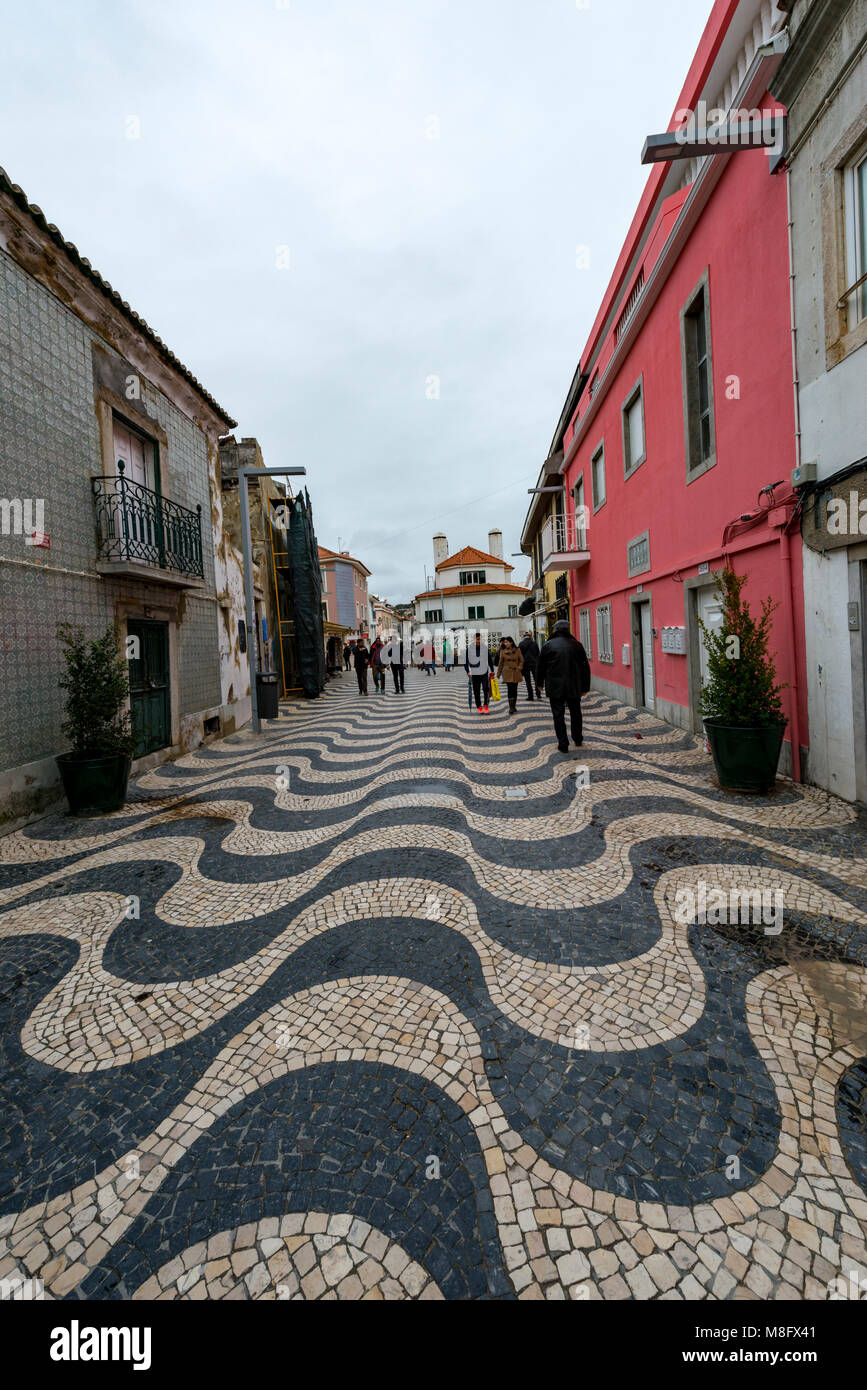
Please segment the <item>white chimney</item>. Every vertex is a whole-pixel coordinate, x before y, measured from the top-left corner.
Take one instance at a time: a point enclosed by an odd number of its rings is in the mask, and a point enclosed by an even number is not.
[[[444,561],[448,556],[448,545],[446,536],[442,533],[436,533],[433,538],[433,547],[434,565],[435,567]]]
[[[490,554],[500,559],[503,559],[503,543],[502,532],[499,530],[491,530],[488,536],[489,545],[488,549]]]

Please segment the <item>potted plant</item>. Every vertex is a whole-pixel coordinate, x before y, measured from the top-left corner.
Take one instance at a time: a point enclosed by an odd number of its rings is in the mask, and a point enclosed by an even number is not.
[[[64,648],[65,673],[58,683],[66,693],[66,719],[60,729],[72,745],[70,751],[55,758],[72,814],[102,813],[120,808],[125,801],[131,761],[136,745],[127,707],[129,685],[127,665],[119,653],[119,635],[115,624],[111,624],[100,637],[87,641],[83,627],[62,622],[56,630]]]
[[[773,789],[786,723],[781,700],[782,685],[777,684],[774,660],[769,651],[771,618],[778,605],[769,598],[762,601],[760,616],[756,619],[742,593],[748,576],[738,574],[728,565],[715,576],[723,607],[723,621],[719,629],[709,629],[699,618],[702,640],[708,657],[708,677],[698,701],[720,786],[730,790],[765,792]]]

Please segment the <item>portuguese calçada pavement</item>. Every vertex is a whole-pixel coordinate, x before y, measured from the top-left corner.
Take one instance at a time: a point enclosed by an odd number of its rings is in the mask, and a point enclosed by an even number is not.
[[[700,740],[594,693],[585,702],[585,746],[567,757],[557,750],[547,703],[494,704],[488,717],[469,711],[463,674],[408,672],[406,694],[358,694],[348,673],[315,702],[285,705],[259,738],[243,732],[136,778],[123,811],[98,819],[47,818],[0,839],[0,1192],[0,1278],[38,1280],[45,1299],[819,1299],[867,1277],[867,958],[867,841],[864,814],[822,792],[781,781],[774,795],[756,799],[720,793]],[[747,922],[680,910],[709,889],[738,898],[760,889],[783,913]]]

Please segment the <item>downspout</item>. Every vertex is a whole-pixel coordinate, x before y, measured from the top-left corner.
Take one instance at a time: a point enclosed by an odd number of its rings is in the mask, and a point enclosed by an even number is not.
[[[797,651],[795,643],[794,604],[790,541],[787,521],[780,531],[780,554],[788,633],[787,634],[790,656],[790,730],[793,782],[801,783],[800,750],[799,698]],[[801,437],[797,351],[797,336],[792,206],[791,197],[791,170],[787,164],[786,174],[790,305],[795,433],[796,469],[801,466]]]
[[[787,628],[787,638],[790,654],[790,678],[789,688],[791,752],[792,760],[792,778],[795,783],[801,783],[800,750],[800,737],[797,662],[797,652],[795,643],[794,607],[792,586],[791,553],[788,526],[788,522],[780,528],[780,554],[782,569],[782,588]]]

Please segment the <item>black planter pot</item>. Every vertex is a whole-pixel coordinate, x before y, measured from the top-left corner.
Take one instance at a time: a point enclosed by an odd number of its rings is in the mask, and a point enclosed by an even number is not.
[[[774,786],[786,722],[758,727],[742,727],[728,725],[714,718],[705,718],[704,723],[720,786],[729,790],[763,793],[770,791]]]
[[[125,803],[131,760],[127,755],[119,754],[89,758],[77,757],[71,754],[57,756],[56,761],[70,809],[73,815],[98,814],[118,809]]]

